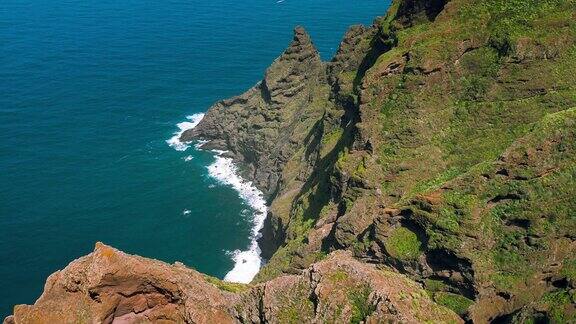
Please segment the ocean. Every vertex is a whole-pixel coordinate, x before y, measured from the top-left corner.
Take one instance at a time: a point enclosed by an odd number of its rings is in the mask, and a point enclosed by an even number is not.
[[[266,208],[259,192],[235,174],[235,166],[216,152],[208,152],[174,140],[175,134],[194,125],[215,101],[242,93],[262,78],[265,69],[289,45],[295,25],[302,25],[308,30],[323,59],[330,60],[349,24],[370,24],[375,16],[385,14],[390,0],[255,0],[247,1],[215,0],[122,1],[4,0],[0,3],[0,261],[0,318],[9,315],[14,304],[33,303],[40,294],[47,276],[75,259],[92,251],[95,242],[100,241],[127,252],[170,262],[179,261],[204,273],[234,281],[249,281],[261,265],[254,239]]]

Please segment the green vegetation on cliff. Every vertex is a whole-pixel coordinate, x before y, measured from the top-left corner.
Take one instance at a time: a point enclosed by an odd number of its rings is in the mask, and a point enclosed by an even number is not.
[[[421,251],[421,243],[415,233],[404,227],[400,227],[395,229],[387,239],[385,243],[386,249],[390,255],[396,258],[405,260],[414,259],[420,255]]]
[[[328,70],[332,92],[327,111],[344,110],[339,126],[332,121],[329,128],[320,134],[318,150],[325,158],[319,173],[311,172],[314,186],[303,186],[296,200],[286,200],[291,207],[286,215],[285,238],[269,264],[262,271],[261,279],[297,270],[315,260],[314,253],[346,248],[352,250],[357,257],[393,267],[419,281],[432,283],[434,300],[453,309],[465,318],[480,322],[526,315],[536,301],[575,288],[574,269],[576,250],[576,148],[574,108],[576,104],[576,0],[455,0],[449,1],[397,0],[384,18],[377,19],[374,26],[364,31],[350,31]],[[556,307],[550,302],[541,301],[543,311],[531,315],[557,320],[573,314],[574,307]],[[313,209],[299,208],[303,198]],[[349,44],[356,44],[357,50],[351,52]]]

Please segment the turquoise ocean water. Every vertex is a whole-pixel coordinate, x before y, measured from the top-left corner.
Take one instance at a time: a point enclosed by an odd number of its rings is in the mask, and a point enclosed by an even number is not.
[[[170,262],[180,261],[203,272],[222,278],[235,266],[229,251],[246,249],[250,243],[253,210],[234,189],[209,176],[207,167],[216,161],[210,152],[176,151],[166,143],[186,116],[205,111],[214,101],[241,93],[260,79],[266,67],[281,53],[291,40],[293,26],[300,24],[307,28],[324,59],[330,59],[348,25],[359,23],[369,24],[376,15],[384,14],[389,0],[253,0],[249,1],[207,0],[121,0],[78,1],[66,0],[1,0],[0,8],[0,318],[10,313],[13,304],[34,302],[41,292],[47,276],[76,258],[91,251],[97,240],[129,252]]]

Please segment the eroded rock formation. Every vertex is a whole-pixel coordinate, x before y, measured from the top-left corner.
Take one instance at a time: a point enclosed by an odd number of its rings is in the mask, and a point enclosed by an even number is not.
[[[310,108],[314,100],[327,100],[328,90],[319,86],[325,78],[325,67],[309,36],[301,26],[294,30],[294,40],[281,56],[277,58],[267,70],[263,80],[245,93],[239,96],[219,102],[212,107],[197,127],[182,134],[181,141],[187,141],[198,138],[210,141],[203,148],[227,150],[245,169],[244,176],[252,181],[267,194],[273,194],[278,188],[282,170],[288,161],[305,141],[311,126],[321,117],[322,110]]]
[[[300,275],[288,275],[279,277],[269,282],[253,286],[227,283],[204,275],[177,263],[173,265],[124,253],[101,243],[97,243],[94,252],[73,262],[64,269],[55,273],[49,277],[42,295],[34,305],[20,305],[15,307],[14,315],[5,319],[4,324],[22,323],[263,323],[314,322],[364,320],[368,322],[397,321],[415,323],[424,321],[461,322],[457,315],[448,309],[434,304],[422,288],[401,275],[359,262],[343,251],[335,252]]]

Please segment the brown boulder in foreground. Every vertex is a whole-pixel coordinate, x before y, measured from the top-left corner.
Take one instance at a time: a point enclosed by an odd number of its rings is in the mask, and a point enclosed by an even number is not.
[[[367,322],[398,321],[412,323],[429,321],[436,322],[463,322],[456,314],[432,302],[427,295],[419,286],[402,275],[386,270],[381,270],[353,259],[347,252],[337,251],[331,254],[324,260],[314,264],[300,275],[288,275],[254,286],[248,286],[225,283],[197,272],[178,263],[171,265],[155,260],[127,254],[97,242],[94,252],[70,263],[66,268],[51,275],[48,279],[43,293],[34,305],[17,305],[14,309],[14,315],[7,317],[3,323],[136,323],[148,322],[161,323],[220,323],[243,322],[263,323],[312,322],[346,322],[363,320]]]

